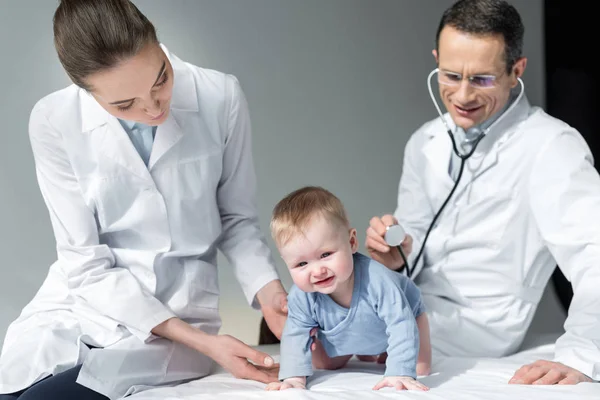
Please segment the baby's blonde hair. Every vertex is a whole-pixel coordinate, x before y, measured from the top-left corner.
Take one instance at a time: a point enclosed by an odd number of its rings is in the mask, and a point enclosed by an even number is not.
[[[325,217],[328,221],[345,228],[349,228],[350,224],[344,207],[340,200],[330,192],[322,187],[312,186],[306,186],[290,193],[275,206],[272,216],[270,227],[272,236],[278,246],[284,245],[296,235],[304,231],[313,217],[318,216]]]

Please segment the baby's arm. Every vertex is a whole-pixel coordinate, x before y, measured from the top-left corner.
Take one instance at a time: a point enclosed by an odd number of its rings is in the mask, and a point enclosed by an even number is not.
[[[416,319],[419,332],[419,340],[420,344],[416,371],[418,376],[425,376],[429,375],[431,371],[432,355],[429,325],[427,315],[423,311]]]
[[[420,346],[419,330],[410,304],[401,290],[384,290],[390,288],[380,287],[381,292],[376,295],[378,299],[377,310],[378,315],[386,324],[386,329],[388,337],[388,344],[385,377],[373,388],[376,390],[388,386],[403,389],[428,390],[428,388],[416,381],[416,369]]]
[[[409,305],[412,310],[415,317],[419,332],[419,339],[420,345],[416,371],[418,376],[422,376],[429,375],[431,368],[431,349],[430,332],[428,320],[422,298],[420,290],[413,281],[400,274],[396,276],[399,286],[404,294]]]
[[[288,296],[288,315],[281,338],[280,353],[280,369],[279,376],[280,382],[276,382],[268,385],[266,390],[281,390],[294,387],[297,388],[305,388],[306,384],[306,377],[311,376],[313,372],[312,367],[312,357],[310,349],[311,340],[310,333],[311,329],[319,324],[312,317],[311,306],[307,294],[300,291],[297,287],[293,287]]]

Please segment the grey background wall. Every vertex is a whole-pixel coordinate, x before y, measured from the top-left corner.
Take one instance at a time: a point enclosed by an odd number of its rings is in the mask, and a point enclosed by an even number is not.
[[[436,115],[426,90],[425,77],[435,65],[431,53],[438,21],[450,0],[226,0],[137,0],[136,4],[156,25],[161,41],[180,57],[197,65],[234,74],[239,78],[249,101],[253,124],[256,167],[259,180],[259,210],[265,234],[272,206],[286,193],[304,184],[324,185],[342,198],[363,243],[370,216],[393,211],[404,146],[411,133],[423,123]],[[54,242],[47,213],[37,188],[26,128],[30,109],[39,98],[70,83],[60,66],[52,45],[52,16],[58,2],[45,0],[0,0],[0,47],[2,54],[0,73],[3,84],[0,112],[3,144],[0,149],[0,340],[4,337],[6,328],[35,293],[55,258]],[[526,24],[525,51],[529,58],[525,79],[529,100],[536,105],[544,105],[542,0],[514,0]],[[247,306],[225,260],[221,257],[220,274],[222,298],[223,333],[230,333],[251,344],[257,343],[260,314]],[[545,296],[534,324],[533,332],[561,331],[564,315],[550,290]],[[283,264],[276,258],[283,283],[288,288],[291,282]]]

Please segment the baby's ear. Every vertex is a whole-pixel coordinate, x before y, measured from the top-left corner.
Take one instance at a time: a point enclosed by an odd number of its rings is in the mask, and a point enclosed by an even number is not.
[[[355,253],[358,249],[358,244],[357,233],[356,229],[352,228],[351,228],[349,232],[350,236],[350,244],[352,252],[353,253]]]

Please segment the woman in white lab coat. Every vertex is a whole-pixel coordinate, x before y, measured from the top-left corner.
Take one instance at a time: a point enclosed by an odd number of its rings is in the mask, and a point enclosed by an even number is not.
[[[54,230],[58,256],[38,293],[8,329],[0,360],[0,399],[115,399],[158,385],[169,385],[207,375],[215,361],[238,377],[267,382],[278,379],[272,359],[229,336],[217,334],[221,323],[218,312],[217,250],[221,250],[231,263],[248,301],[256,308],[261,308],[272,330],[280,334],[285,318],[285,291],[279,281],[257,220],[249,115],[244,96],[236,77],[184,63],[159,43],[153,26],[129,0],[62,0],[54,18],[54,37],[59,59],[74,84],[39,100],[31,114],[29,130],[38,181]]]

